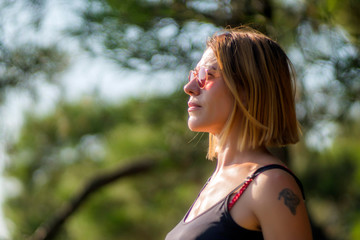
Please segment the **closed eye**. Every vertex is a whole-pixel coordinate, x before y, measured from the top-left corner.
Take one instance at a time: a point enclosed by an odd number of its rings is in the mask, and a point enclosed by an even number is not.
[[[219,73],[214,71],[208,71],[208,76],[212,78],[216,78],[219,77]]]

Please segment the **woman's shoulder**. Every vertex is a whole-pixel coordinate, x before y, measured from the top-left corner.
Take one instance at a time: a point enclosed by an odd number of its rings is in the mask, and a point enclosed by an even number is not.
[[[256,159],[247,165],[248,173],[248,177],[253,178],[253,183],[249,185],[249,189],[252,193],[251,195],[258,198],[260,200],[269,199],[269,197],[273,195],[277,196],[284,189],[289,189],[301,198],[303,194],[302,186],[300,181],[294,173],[278,158],[270,154],[260,154],[256,156]]]
[[[282,191],[282,190],[286,188],[291,189],[296,195],[302,196],[302,188],[300,180],[296,176],[285,164],[272,163],[259,167],[255,173],[257,172],[258,174],[254,180],[255,186],[254,191],[255,196],[264,197],[268,195],[272,195]]]
[[[298,239],[311,239],[311,235],[305,203],[302,190],[301,184],[291,172],[285,171],[282,169],[274,168],[263,172],[254,179],[251,191],[252,195],[251,208],[259,222],[264,233],[268,236],[280,236],[280,234],[285,235],[284,239],[289,239],[295,233],[299,236],[303,237]]]
[[[303,205],[304,196],[301,183],[297,178],[291,171],[287,169],[285,165],[266,165],[269,166],[281,166],[280,168],[274,167],[260,173],[253,181],[251,192],[252,192],[252,207],[254,211],[259,215],[265,212],[269,212],[269,209],[272,209],[279,213],[284,214],[294,215],[298,212],[299,206]]]

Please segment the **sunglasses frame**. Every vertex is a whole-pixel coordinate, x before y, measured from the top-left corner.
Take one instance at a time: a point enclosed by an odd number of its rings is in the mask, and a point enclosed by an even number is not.
[[[190,70],[188,78],[190,83],[195,78],[199,88],[202,89],[205,87],[206,81],[208,81],[208,69],[207,69],[203,67],[199,67],[201,68],[197,71],[193,70]],[[200,74],[205,74],[205,76],[203,76],[200,80]]]

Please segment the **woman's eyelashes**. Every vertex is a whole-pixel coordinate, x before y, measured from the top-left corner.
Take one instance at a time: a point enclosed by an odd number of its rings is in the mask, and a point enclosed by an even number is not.
[[[210,71],[208,71],[208,76],[214,78],[215,77],[215,73]]]

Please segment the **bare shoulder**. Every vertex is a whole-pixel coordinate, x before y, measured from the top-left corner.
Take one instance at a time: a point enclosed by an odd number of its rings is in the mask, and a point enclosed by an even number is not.
[[[279,169],[274,168],[266,171],[260,174],[254,181],[254,187],[253,192],[254,200],[257,200],[258,203],[262,205],[266,205],[269,203],[273,203],[282,200],[286,202],[285,206],[289,208],[291,214],[296,214],[296,210],[298,205],[303,201],[303,195],[300,186],[292,175],[286,171]]]
[[[289,172],[283,169],[279,168],[273,168],[265,171],[258,175],[258,177],[254,180],[255,184],[257,187],[257,193],[262,194],[271,194],[275,191],[279,190],[281,188],[288,187],[300,195],[302,195],[299,183],[297,181],[295,175],[293,175]],[[286,166],[282,167],[286,168]]]
[[[287,172],[281,169],[271,169],[262,173],[254,180],[252,188],[253,201],[251,207],[256,217],[266,239],[311,239],[311,230],[306,208],[301,189],[294,176]]]

